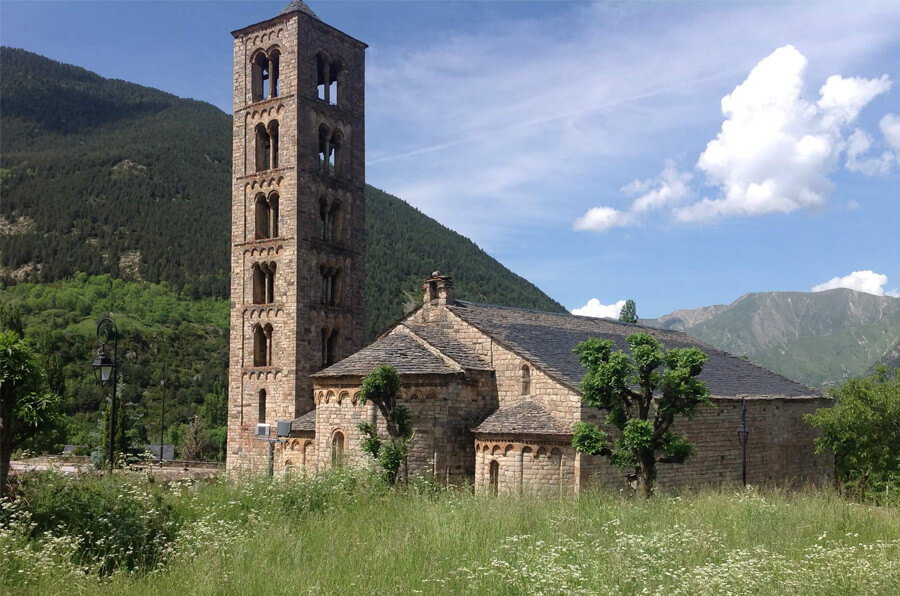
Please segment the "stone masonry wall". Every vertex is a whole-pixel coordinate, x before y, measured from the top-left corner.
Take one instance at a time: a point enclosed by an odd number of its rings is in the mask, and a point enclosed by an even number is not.
[[[495,437],[481,436],[475,442],[476,458],[475,494],[492,494],[495,490],[499,494],[557,494],[562,495],[573,494],[575,489],[575,451],[570,445],[553,441],[531,440],[523,443],[521,437]],[[491,485],[491,463],[496,461],[498,476],[496,486]]]
[[[746,421],[750,431],[747,453],[747,480],[749,484],[798,485],[805,483],[822,484],[829,482],[833,476],[832,460],[828,456],[814,454],[814,442],[818,431],[803,420],[803,415],[833,404],[828,398],[774,398],[756,397],[747,399]],[[675,430],[684,433],[695,446],[697,455],[683,464],[658,464],[658,485],[662,488],[727,484],[739,484],[741,480],[741,448],[737,433],[740,415],[740,398],[713,398],[714,406],[701,408],[693,419],[676,421]],[[580,482],[585,486],[596,483],[618,488],[625,487],[624,472],[612,467],[604,457],[579,456],[582,461]],[[588,413],[586,407],[586,417],[596,422],[603,420],[599,413]]]

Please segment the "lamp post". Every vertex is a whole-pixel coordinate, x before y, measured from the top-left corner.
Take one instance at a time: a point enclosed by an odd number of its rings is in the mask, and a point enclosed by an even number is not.
[[[741,396],[741,409],[739,426],[737,431],[738,437],[742,447],[742,482],[745,487],[747,484],[747,448],[750,431],[746,424],[746,396]]]
[[[166,382],[165,369],[163,371],[160,381],[161,412],[160,427],[160,439],[159,462],[161,466],[163,461],[164,437],[164,419],[165,411],[164,407],[165,403],[165,391],[164,387]]]
[[[99,321],[96,334],[100,346],[100,350],[92,365],[97,379],[103,386],[111,381],[112,388],[110,405],[108,456],[111,473],[115,464],[116,405],[117,350],[117,343],[118,337],[116,324],[111,318],[105,317]],[[112,358],[107,354],[106,347],[112,341],[113,354]]]

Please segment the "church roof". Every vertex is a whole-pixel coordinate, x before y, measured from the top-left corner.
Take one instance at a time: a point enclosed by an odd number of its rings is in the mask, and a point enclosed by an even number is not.
[[[294,12],[300,12],[317,19],[319,18],[303,0],[291,0],[291,2],[283,9],[279,13],[280,16]]]
[[[316,416],[316,411],[314,409],[302,416],[291,421],[291,431],[299,432],[310,431],[315,432]]]
[[[704,366],[700,378],[707,383],[711,395],[724,397],[746,395],[774,397],[821,397],[815,390],[704,343],[686,333],[652,328],[604,319],[503,307],[460,301],[455,301],[449,310],[509,349],[526,359],[558,381],[576,391],[585,372],[573,350],[578,343],[592,337],[613,340],[619,349],[627,349],[626,337],[637,332],[644,332],[656,338],[668,348],[697,347],[707,354],[709,360]]]
[[[481,370],[490,370],[492,366],[467,346],[454,338],[449,331],[450,324],[440,322],[427,324],[404,321],[403,326],[410,330],[433,347],[466,369]]]
[[[450,366],[439,356],[435,354],[408,334],[394,333],[381,338],[359,351],[331,366],[311,375],[313,378],[364,375],[381,366],[388,365],[392,366],[401,374],[459,374],[462,370]]]
[[[526,399],[512,406],[498,410],[489,416],[472,431],[476,433],[509,435],[514,434],[545,435],[572,435],[571,431],[555,418],[550,413],[546,408],[531,399]]]

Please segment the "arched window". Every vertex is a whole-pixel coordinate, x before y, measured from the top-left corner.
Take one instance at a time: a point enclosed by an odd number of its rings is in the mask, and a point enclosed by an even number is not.
[[[269,227],[270,235],[269,237],[276,238],[279,236],[279,195],[273,192],[269,195],[268,200],[270,215],[270,223]]]
[[[317,98],[324,101],[327,101],[328,86],[326,82],[329,78],[329,66],[328,61],[324,54],[320,53],[317,56]]]
[[[265,275],[265,303],[270,304],[274,302],[274,290],[276,266],[275,262],[270,262],[264,271]]]
[[[343,167],[343,159],[342,144],[343,138],[340,131],[336,131],[331,135],[330,146],[330,151],[328,156],[329,160],[329,172],[335,176],[339,177],[342,175]]]
[[[328,268],[323,266],[321,269],[321,299],[320,301],[323,306],[337,306],[340,304],[341,282],[341,269]]]
[[[339,332],[335,328],[330,334],[327,341],[326,354],[326,365],[329,366],[337,362],[339,345],[338,346]]]
[[[260,52],[254,57],[251,67],[251,83],[252,101],[256,102],[265,99],[267,96],[269,73],[269,61],[264,53]]]
[[[262,388],[259,392],[258,405],[258,421],[261,425],[266,422],[266,390]]]
[[[340,239],[340,212],[341,202],[336,200],[329,206],[325,196],[321,196],[319,202],[320,232],[320,239],[324,241],[337,243]]]
[[[269,352],[268,345],[269,338],[266,333],[265,329],[260,325],[256,325],[254,328],[253,345],[254,343],[253,358],[253,365],[257,367],[267,366],[268,362],[267,360]]]
[[[319,126],[318,135],[318,149],[319,169],[321,174],[326,175],[329,173],[329,163],[331,160],[331,149],[329,145],[329,132],[327,127],[323,124]]]
[[[333,435],[331,448],[331,462],[333,467],[338,467],[342,464],[344,449],[344,434],[340,431],[336,431]]]
[[[269,61],[270,92],[269,97],[273,98],[278,96],[280,92],[280,77],[280,53],[277,49],[270,52]]]
[[[252,300],[253,304],[264,304],[266,296],[266,275],[259,263],[254,263],[251,268],[252,286]]]
[[[278,156],[279,158],[279,146],[278,142],[279,136],[279,124],[277,120],[272,120],[268,126],[268,132],[270,140],[271,154],[269,166],[272,170],[279,166]]]
[[[495,496],[498,494],[499,484],[499,462],[496,460],[492,460],[489,465],[489,486],[490,494]]]
[[[531,383],[531,378],[530,367],[527,365],[523,365],[521,371],[521,395],[525,396],[530,395]]]
[[[339,84],[343,86],[343,65],[339,60],[335,60],[330,64],[329,71],[329,87],[328,100],[331,105],[338,105]]]
[[[271,221],[271,215],[269,203],[263,194],[257,194],[255,202],[255,239],[263,239],[271,237],[271,231],[270,227]]]
[[[269,133],[264,124],[260,123],[255,128],[255,136],[256,140],[255,153],[255,170],[259,172],[269,169],[271,157],[271,141]]]
[[[328,365],[328,341],[329,333],[326,328],[321,328],[321,363],[323,367]]]

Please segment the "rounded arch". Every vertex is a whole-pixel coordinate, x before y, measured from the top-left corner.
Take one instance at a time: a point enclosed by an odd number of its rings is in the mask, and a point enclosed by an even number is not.
[[[527,396],[531,394],[531,369],[529,365],[525,364],[521,367],[521,396]]]
[[[543,446],[540,446],[537,450],[535,454],[535,459],[537,459],[541,457],[546,457],[547,453],[547,449]]]
[[[341,391],[339,395],[338,396],[338,403],[340,404],[342,403],[349,398],[349,393],[346,391]]]
[[[496,496],[499,492],[499,482],[500,470],[499,463],[496,459],[490,460],[489,469],[489,488],[490,494]]]
[[[324,400],[326,404],[329,403],[334,400],[334,392],[330,390],[326,392],[325,396],[325,400]]]
[[[513,445],[509,444],[505,447],[504,452],[504,456],[509,456],[512,452],[514,449]]]
[[[331,436],[331,462],[333,467],[339,467],[343,462],[346,439],[343,429],[337,428],[332,431]]]
[[[501,454],[501,449],[499,445],[494,445],[492,449],[491,450],[491,455],[494,456]]]

